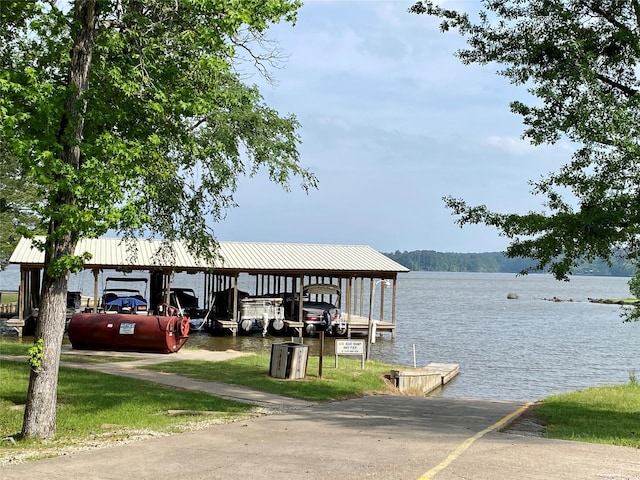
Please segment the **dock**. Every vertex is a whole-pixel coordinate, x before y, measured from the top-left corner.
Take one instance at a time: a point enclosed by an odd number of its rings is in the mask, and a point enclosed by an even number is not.
[[[351,338],[352,335],[363,336],[367,336],[369,329],[369,319],[366,317],[351,315],[349,320],[347,322],[347,338]],[[391,333],[393,338],[395,335],[395,323],[388,322],[374,321],[374,335],[381,333]],[[293,332],[295,336],[302,337],[304,334],[304,323],[292,320],[284,320],[285,327],[285,331]]]
[[[369,321],[368,317],[354,315],[350,315],[347,324],[348,324],[347,337],[350,338],[354,334],[367,336],[369,328]],[[374,320],[374,337],[378,333],[391,333],[393,339],[395,336],[395,330],[396,324],[392,322]]]
[[[395,385],[401,392],[408,391],[421,391],[425,394],[428,394],[439,388],[443,387],[455,377],[459,372],[459,364],[431,363],[425,367],[417,369],[397,370],[392,370],[390,376]]]
[[[18,312],[18,306],[17,302],[13,302],[9,303],[0,303],[0,317],[8,317],[16,315]]]
[[[216,318],[216,319],[207,319],[208,330],[220,330],[224,331],[228,330],[233,336],[237,336],[238,330],[238,324],[235,320],[221,319]]]
[[[16,331],[18,336],[18,338],[22,338],[23,334],[23,329],[25,325],[25,321],[18,319],[20,318],[16,316],[8,319],[4,321],[4,325],[8,328],[10,328]]]
[[[303,335],[304,324],[305,323],[292,320],[286,320],[285,318],[284,322],[285,328],[285,332],[293,330],[298,337],[302,337]]]

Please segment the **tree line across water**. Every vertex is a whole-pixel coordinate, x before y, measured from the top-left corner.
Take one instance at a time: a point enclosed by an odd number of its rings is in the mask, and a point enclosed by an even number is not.
[[[501,252],[467,253],[439,252],[431,250],[418,250],[390,253],[383,253],[389,258],[413,271],[481,272],[494,273],[517,273],[535,267],[536,263],[534,260],[525,258],[508,258]],[[627,261],[619,259],[613,259],[610,267],[605,260],[600,259],[595,261],[582,263],[571,272],[576,275],[623,276],[635,276],[635,267]]]

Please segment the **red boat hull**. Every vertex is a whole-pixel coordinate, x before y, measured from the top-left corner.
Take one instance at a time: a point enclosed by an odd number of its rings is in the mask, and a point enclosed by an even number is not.
[[[140,352],[169,353],[177,352],[188,340],[189,326],[189,318],[184,316],[160,316],[125,314],[86,313],[77,313],[72,316],[68,326],[68,337],[74,349],[89,350],[135,351]]]

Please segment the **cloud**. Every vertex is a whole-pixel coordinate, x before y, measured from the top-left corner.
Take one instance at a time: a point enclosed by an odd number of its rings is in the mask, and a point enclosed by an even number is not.
[[[528,95],[495,74],[496,67],[463,66],[452,53],[466,44],[455,32],[440,33],[437,19],[406,13],[410,3],[382,0],[378,1],[310,1],[301,8],[297,26],[277,25],[269,34],[290,57],[284,68],[273,72],[279,84],[273,86],[256,79],[268,105],[284,113],[294,113],[301,122],[301,162],[319,177],[319,190],[305,194],[292,180],[292,191],[288,193],[268,181],[264,172],[252,179],[241,179],[236,197],[240,207],[229,212],[226,221],[215,227],[220,239],[231,240],[366,244],[383,251],[430,249],[449,251],[489,251],[503,249],[508,242],[492,229],[480,226],[459,228],[441,198],[450,195],[500,211],[525,212],[539,207],[541,200],[530,196],[528,181],[560,165],[569,152],[562,146],[532,148],[518,138],[523,129],[520,118],[510,112],[509,101]],[[447,2],[448,7],[476,8],[473,2]]]
[[[529,142],[519,137],[495,136],[489,136],[486,140],[487,145],[507,152],[508,154],[520,156],[527,155],[538,152],[541,147],[536,147]]]

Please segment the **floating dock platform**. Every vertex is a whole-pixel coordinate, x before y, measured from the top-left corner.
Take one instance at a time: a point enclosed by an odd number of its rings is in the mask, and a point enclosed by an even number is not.
[[[395,386],[402,392],[410,390],[417,391],[421,391],[425,394],[431,393],[439,388],[443,387],[455,377],[459,372],[459,364],[431,363],[425,367],[417,369],[396,370],[391,371],[391,378]]]

